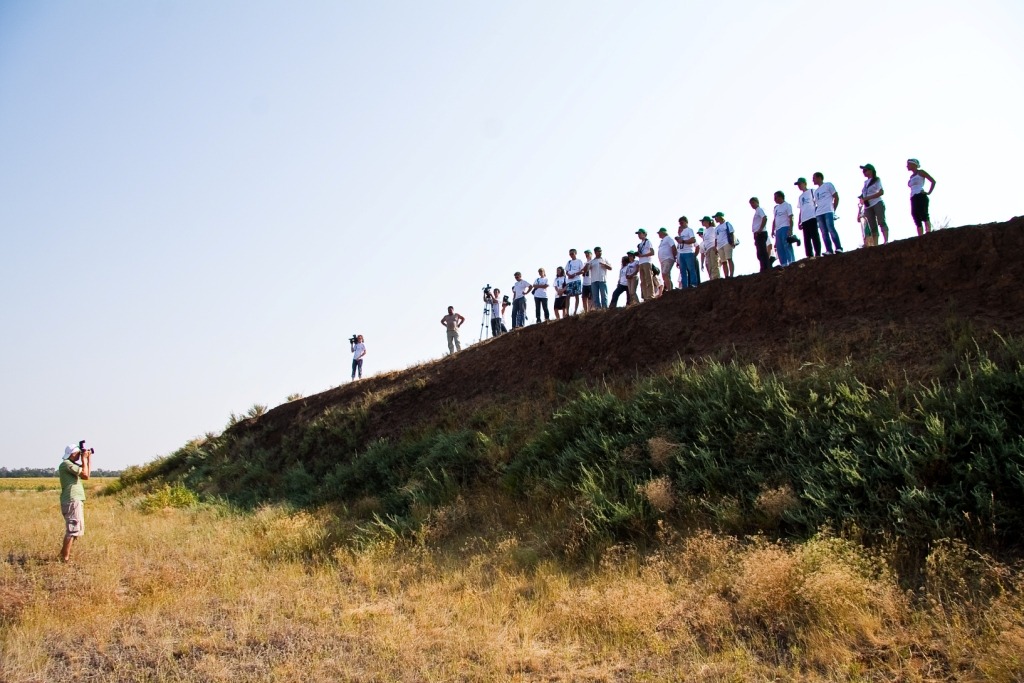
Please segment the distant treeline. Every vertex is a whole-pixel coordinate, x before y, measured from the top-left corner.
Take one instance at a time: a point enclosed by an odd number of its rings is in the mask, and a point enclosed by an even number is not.
[[[9,469],[5,467],[0,467],[0,478],[25,478],[56,477],[58,476],[55,468],[27,468]],[[91,476],[98,477],[119,477],[123,471],[119,470],[109,470],[94,468],[91,472]]]

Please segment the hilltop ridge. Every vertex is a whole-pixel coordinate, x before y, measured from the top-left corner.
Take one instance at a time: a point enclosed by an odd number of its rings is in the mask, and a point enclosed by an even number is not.
[[[367,438],[391,436],[435,415],[441,405],[450,410],[484,400],[500,400],[540,390],[546,383],[582,380],[591,382],[652,373],[676,361],[710,356],[723,360],[754,361],[770,370],[793,359],[869,359],[899,367],[913,380],[930,376],[935,358],[956,328],[968,327],[973,333],[1010,335],[1024,333],[1024,216],[1004,222],[945,229],[917,238],[796,263],[789,268],[702,283],[697,289],[672,291],[651,302],[532,325],[471,346],[455,355],[400,371],[378,375],[275,407],[265,415],[237,426],[242,431],[258,425],[274,434],[295,421],[310,420],[332,405],[349,403],[369,394],[387,394],[387,411],[370,410]]]

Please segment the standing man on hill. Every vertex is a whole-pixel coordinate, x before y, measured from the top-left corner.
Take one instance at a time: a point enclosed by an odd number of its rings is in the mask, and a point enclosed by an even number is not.
[[[84,439],[77,448],[69,445],[65,449],[64,458],[58,468],[58,473],[61,487],[60,502],[65,524],[65,535],[60,556],[61,561],[67,563],[70,559],[72,545],[76,540],[84,535],[84,509],[85,493],[82,481],[90,478],[93,449],[85,447]]]
[[[701,257],[702,265],[708,274],[710,280],[720,279],[719,258],[717,248],[717,232],[713,225],[712,219],[708,216],[704,216],[701,220],[701,228],[698,229],[698,235],[702,238],[701,251]]]
[[[461,350],[458,328],[465,322],[465,318],[460,314],[456,313],[453,306],[449,306],[447,315],[440,320],[441,324],[447,328],[447,340],[450,355]]]
[[[591,279],[592,299],[591,309],[603,309],[608,307],[607,272],[613,269],[610,264],[603,256],[602,249],[600,246],[594,248],[594,258],[586,265]]]
[[[695,287],[699,284],[699,271],[697,265],[697,254],[699,250],[695,233],[688,225],[688,218],[682,215],[679,219],[678,235],[675,239],[677,243],[677,255],[680,272],[680,287],[685,289]]]
[[[654,250],[650,241],[647,236],[647,231],[642,228],[635,233],[641,240],[637,247],[636,253],[638,258],[638,276],[641,293],[645,302],[654,298],[654,279],[653,270],[651,261],[654,255]]]
[[[775,191],[774,196],[775,205],[772,227],[772,235],[774,239],[781,266],[785,267],[795,261],[792,242],[799,244],[799,238],[790,233],[794,229],[792,205],[785,201],[785,194],[781,191]]]
[[[815,214],[818,228],[821,233],[825,248],[827,254],[842,253],[843,251],[834,222],[834,213],[838,206],[839,196],[832,182],[825,182],[822,172],[815,172],[812,177],[815,186],[814,195],[816,210]]]
[[[363,336],[357,334],[351,342],[351,349],[353,353],[352,370],[352,381],[356,380],[357,372],[359,378],[362,378],[363,359],[366,354],[366,349]]]
[[[514,272],[515,282],[513,286],[512,321],[512,330],[525,326],[525,321],[526,301],[525,296],[532,290],[532,286],[522,278],[521,272]]]
[[[750,206],[755,211],[752,224],[752,231],[754,239],[756,255],[760,265],[760,272],[764,272],[770,269],[771,267],[767,245],[768,238],[767,225],[767,217],[765,211],[761,208],[757,197],[751,197],[749,201]]]
[[[663,291],[668,291],[673,289],[673,285],[671,275],[672,269],[676,262],[678,251],[675,238],[669,236],[666,227],[661,227],[657,233],[661,239],[658,250],[658,257],[661,269],[661,275],[664,285]]]
[[[794,183],[801,193],[797,200],[798,204],[800,227],[804,235],[804,245],[806,258],[810,259],[821,256],[821,242],[816,219],[816,208],[814,202],[814,192],[808,188],[806,178],[801,177]]]
[[[580,296],[582,292],[582,274],[584,269],[584,265],[583,261],[577,258],[577,253],[576,249],[569,249],[569,260],[565,266],[566,280],[566,286],[565,295],[572,298],[575,303],[573,314],[579,314]],[[568,308],[565,313],[568,315]]]
[[[717,225],[715,229],[716,237],[716,248],[718,252],[718,259],[725,278],[730,278],[734,276],[734,266],[732,256],[735,243],[735,234],[733,226],[727,221],[725,221],[723,212],[720,211],[714,214],[714,219]]]

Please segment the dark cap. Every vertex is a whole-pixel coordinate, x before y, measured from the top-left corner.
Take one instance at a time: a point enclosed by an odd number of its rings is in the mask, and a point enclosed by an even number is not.
[[[868,163],[868,164],[859,167],[863,170],[869,170],[874,173],[876,170],[873,164]]]
[[[664,233],[666,234],[669,232],[668,231],[665,227],[661,227],[657,232],[658,232],[658,234]]]
[[[794,184],[794,185],[798,185],[802,183],[806,185],[808,183],[807,182],[806,178],[802,177],[801,177],[797,179],[797,180]]]
[[[714,214],[714,217],[719,217],[724,218],[724,214],[725,215],[723,212],[719,211]]]
[[[643,228],[641,228],[636,231],[636,234],[640,234],[647,235],[647,231]]]
[[[627,251],[627,256],[636,256],[637,254],[638,253],[634,250],[629,250],[631,251]]]
[[[713,222],[711,217],[705,215],[705,216],[700,219],[700,222],[706,222],[710,223]]]

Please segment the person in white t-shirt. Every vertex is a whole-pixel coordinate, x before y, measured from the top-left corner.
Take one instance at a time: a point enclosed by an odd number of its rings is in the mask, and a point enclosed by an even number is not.
[[[701,251],[702,266],[708,274],[709,279],[713,280],[721,278],[720,270],[719,257],[717,247],[717,231],[713,225],[713,221],[709,216],[705,216],[700,220],[702,227],[697,231],[702,240]]]
[[[806,179],[801,177],[794,183],[801,193],[797,200],[798,204],[800,227],[804,236],[804,244],[806,259],[821,257],[821,242],[815,213],[814,192],[808,188]]]
[[[796,261],[792,245],[794,241],[799,244],[799,239],[792,234],[794,227],[792,206],[785,199],[783,191],[775,191],[774,196],[775,203],[772,230],[776,250],[782,268]]]
[[[556,270],[556,277],[554,280],[555,296],[554,311],[556,319],[565,318],[568,312],[567,280],[565,269],[559,265]]]
[[[912,173],[908,182],[911,193],[911,214],[919,236],[931,231],[931,226],[929,212],[929,196],[933,192],[936,182],[934,178],[920,167],[919,159],[912,158],[907,160],[906,169]],[[931,183],[929,189],[925,192],[924,187],[926,181]]]
[[[641,240],[637,247],[636,253],[638,266],[638,283],[644,302],[654,298],[654,278],[652,264],[652,259],[654,256],[654,248],[647,236],[647,231],[642,228],[635,232],[637,236]]]
[[[548,304],[548,297],[547,290],[549,285],[546,276],[546,272],[544,268],[538,268],[538,277],[532,285],[532,290],[535,300],[535,324],[542,323],[542,311],[545,322],[550,319]]]
[[[859,198],[863,204],[863,214],[868,223],[868,227],[864,234],[865,240],[865,246],[877,246],[880,231],[883,238],[883,242],[887,244],[889,233],[885,218],[885,204],[882,198],[884,191],[882,184],[873,165],[869,163],[860,167],[866,180]]]
[[[812,179],[816,187],[814,191],[815,213],[817,223],[827,254],[842,253],[843,251],[834,222],[834,213],[838,206],[839,196],[832,182],[825,182],[822,172],[813,173]]]
[[[362,378],[363,359],[366,354],[366,349],[363,335],[355,335],[355,341],[350,341],[351,349],[353,353],[352,368],[352,382],[356,379],[358,372],[358,378]]]
[[[769,256],[767,241],[768,243],[767,217],[765,211],[761,208],[757,197],[751,197],[749,203],[754,212],[752,224],[752,231],[754,239],[756,255],[760,266],[760,271],[764,272],[770,269],[772,265]]]
[[[612,294],[610,308],[616,308],[619,297],[624,293],[627,295],[627,306],[629,303],[629,277],[630,259],[628,255],[621,258],[621,265],[618,277],[617,286]]]
[[[526,310],[526,301],[525,296],[532,290],[532,286],[522,278],[521,272],[514,272],[515,282],[513,286],[513,293],[512,326],[513,330],[525,326]]]
[[[628,262],[626,266],[627,288],[627,306],[639,303],[639,298],[637,292],[639,280],[640,266],[637,251],[631,250],[627,254]]]
[[[592,281],[590,273],[589,265],[592,258],[592,251],[587,248],[584,252],[582,275],[582,292],[581,294],[584,313],[592,309]]]
[[[491,325],[492,337],[498,336],[506,330],[502,319],[504,308],[501,296],[500,289],[494,288],[492,291],[490,304],[491,312]]]
[[[587,264],[587,270],[591,278],[592,300],[591,305],[592,309],[603,309],[608,307],[607,273],[612,270],[610,263],[602,256],[602,248],[598,246],[594,248],[595,257]]]
[[[729,278],[734,276],[734,266],[732,256],[735,243],[735,232],[733,226],[727,221],[725,221],[723,212],[720,211],[714,214],[714,219],[716,223],[716,248],[718,252],[719,263],[723,271],[724,277]]]
[[[661,239],[658,248],[658,257],[661,269],[661,276],[663,283],[663,291],[673,290],[673,285],[671,277],[672,269],[675,264],[677,259],[678,251],[675,238],[668,235],[668,231],[664,226],[658,230],[658,234]]]
[[[577,258],[577,251],[571,248],[568,253],[570,258],[565,267],[565,276],[567,280],[566,289],[566,295],[574,301],[574,315],[579,313],[580,301],[580,296],[582,292],[582,275],[584,268],[584,262]]]
[[[680,288],[689,288],[696,287],[699,283],[699,270],[697,266],[697,254],[700,250],[697,244],[696,234],[688,225],[688,220],[686,216],[681,216],[678,221],[677,235],[675,239],[677,247],[677,257],[680,273]]]

